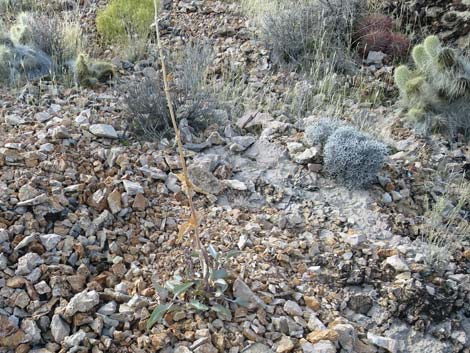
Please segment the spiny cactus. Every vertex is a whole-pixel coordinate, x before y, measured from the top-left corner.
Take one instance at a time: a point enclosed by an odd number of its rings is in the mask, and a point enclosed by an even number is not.
[[[407,111],[408,117],[416,123],[419,130],[425,133],[437,131],[447,133],[452,139],[458,133],[462,133],[470,138],[470,61],[452,49],[442,46],[437,36],[429,36],[424,41],[413,48],[412,57],[415,64],[414,70],[404,66],[398,67],[395,71],[395,83],[399,89],[402,103]]]
[[[74,72],[75,79],[76,83],[82,86],[91,88],[95,87],[99,83],[104,83],[113,78],[114,76],[114,68],[112,64],[107,62],[91,62],[86,58],[84,54],[79,54],[75,63]]]

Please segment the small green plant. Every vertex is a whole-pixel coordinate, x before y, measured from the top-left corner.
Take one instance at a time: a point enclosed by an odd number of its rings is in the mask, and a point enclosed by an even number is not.
[[[468,112],[470,108],[470,61],[452,49],[442,46],[437,36],[428,36],[423,43],[414,47],[412,51],[412,57],[415,64],[415,69],[411,69],[406,66],[400,66],[395,71],[395,82],[399,89],[402,103],[407,112],[407,116],[415,123],[419,130],[425,133],[436,132],[443,132],[453,139],[458,133],[462,133],[468,138],[470,134],[470,116]]]
[[[306,127],[305,132],[305,139],[308,144],[312,146],[319,145],[323,146],[326,142],[329,137],[342,125],[337,119],[324,117],[320,119],[312,124]]]
[[[97,29],[103,40],[108,44],[115,44],[122,49],[134,51],[133,53],[128,53],[129,57],[142,55],[138,51],[143,51],[146,43],[151,32],[151,25],[154,20],[154,11],[153,0],[111,0],[104,9],[100,10],[97,15],[96,22]]]
[[[214,247],[210,245],[207,252],[210,256],[210,260],[208,264],[208,278],[204,279],[201,273],[190,273],[184,278],[180,275],[174,275],[173,279],[166,281],[163,287],[158,285],[156,289],[159,295],[160,303],[154,310],[147,322],[147,329],[150,329],[155,323],[163,321],[167,313],[179,311],[184,311],[190,313],[211,311],[216,313],[222,319],[231,320],[231,310],[226,306],[230,303],[236,303],[240,305],[247,304],[240,298],[232,299],[227,296],[229,271],[225,267],[226,261],[232,257],[238,255],[240,251],[230,251],[224,254],[216,251]],[[198,251],[191,253],[194,259],[201,258]]]

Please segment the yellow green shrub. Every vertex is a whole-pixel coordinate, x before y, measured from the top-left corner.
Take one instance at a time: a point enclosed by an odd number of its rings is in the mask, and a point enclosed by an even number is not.
[[[151,25],[154,20],[154,7],[153,0],[111,0],[105,8],[99,12],[96,19],[96,23],[98,32],[107,43],[122,45],[130,44],[131,40],[147,38],[151,30]]]

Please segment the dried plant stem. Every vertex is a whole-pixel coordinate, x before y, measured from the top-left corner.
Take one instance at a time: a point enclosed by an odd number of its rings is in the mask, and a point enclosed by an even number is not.
[[[199,255],[203,270],[203,276],[206,283],[208,285],[209,267],[209,257],[201,242],[198,226],[199,226],[199,221],[192,197],[193,192],[193,188],[188,176],[188,173],[182,145],[180,131],[177,124],[176,116],[172,102],[171,97],[168,79],[168,74],[166,68],[164,53],[160,37],[157,0],[154,0],[155,20],[155,28],[157,40],[157,47],[161,63],[164,88],[166,98],[171,119],[174,130],[183,172],[183,179],[186,187],[186,191],[191,213],[191,220],[194,226],[194,233],[193,246],[199,251]]]

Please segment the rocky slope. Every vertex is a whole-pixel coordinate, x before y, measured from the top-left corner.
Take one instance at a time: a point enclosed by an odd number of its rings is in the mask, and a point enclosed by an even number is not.
[[[322,157],[320,151],[303,143],[303,128],[317,116],[291,123],[278,112],[246,112],[229,125],[209,128],[202,137],[186,135],[186,152],[193,182],[205,193],[196,195],[196,203],[203,216],[202,233],[204,243],[223,251],[238,249],[243,252],[230,262],[232,294],[247,299],[248,307],[231,304],[232,316],[182,312],[169,317],[168,325],[159,324],[146,332],[146,320],[159,301],[155,286],[178,272],[184,272],[186,248],[177,243],[177,226],[189,217],[187,202],[176,175],[181,168],[175,148],[163,143],[141,143],[125,139],[120,92],[112,87],[98,91],[35,83],[27,85],[20,93],[0,89],[0,351],[11,352],[264,352],[470,352],[470,250],[468,242],[458,249],[443,273],[434,274],[425,263],[417,216],[422,214],[424,195],[443,193],[434,171],[445,166],[463,174],[470,164],[469,144],[450,145],[439,137],[424,139],[403,128],[396,112],[389,107],[367,112],[373,117],[383,117],[392,152],[382,176],[369,191],[349,191],[322,174]],[[190,37],[212,37],[217,55],[214,71],[230,62],[246,69],[248,86],[262,87],[272,101],[281,98],[285,83],[282,74],[272,75],[266,49],[251,37],[247,23],[234,6],[222,2],[174,1],[163,40],[174,45]],[[121,66],[122,80],[143,75],[143,66],[152,67],[152,59],[131,67],[117,58],[113,61]],[[364,111],[360,106],[352,105],[346,118]]]

